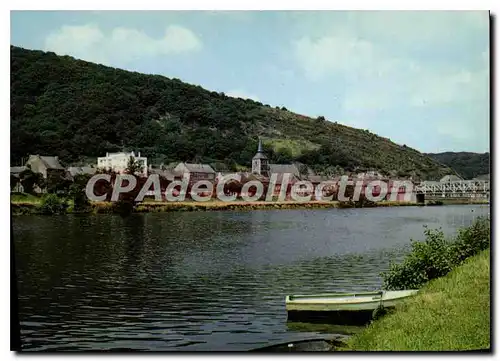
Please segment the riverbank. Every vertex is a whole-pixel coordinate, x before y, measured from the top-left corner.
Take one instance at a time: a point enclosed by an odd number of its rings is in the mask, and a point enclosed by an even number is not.
[[[137,213],[166,212],[189,211],[222,211],[231,210],[240,211],[263,210],[280,209],[284,210],[289,209],[313,209],[346,208],[383,207],[406,206],[416,206],[416,203],[408,202],[382,202],[375,204],[369,204],[361,205],[353,203],[333,201],[329,202],[320,201],[300,202],[289,201],[281,202],[225,202],[219,201],[197,202],[192,201],[178,202],[164,202],[146,201],[140,203],[134,207],[132,212]],[[11,200],[12,215],[41,214],[42,200]],[[78,213],[98,214],[107,213],[115,213],[117,208],[115,202],[91,202],[87,209]],[[64,213],[75,213],[70,205]]]
[[[482,198],[475,199],[471,198],[437,198],[435,199],[429,199],[425,201],[425,205],[431,206],[448,205],[471,204],[489,204],[489,200]]]
[[[350,202],[329,201],[331,202],[321,201],[297,202],[296,201],[270,202],[263,201],[255,202],[246,202],[242,201],[230,202],[213,201],[207,202],[194,202],[178,202],[174,203],[156,202],[143,202],[136,208],[135,212],[152,212],[175,211],[201,211],[224,210],[249,210],[292,209],[316,209],[339,208],[351,208],[401,206],[415,206],[417,203],[405,202],[382,202],[375,204],[358,204]]]
[[[263,201],[253,202],[238,201],[232,202],[224,202],[217,200],[202,202],[189,201],[179,202],[159,202],[152,200],[146,200],[134,206],[133,213],[165,212],[186,211],[216,211],[235,210],[239,211],[252,210],[291,209],[317,209],[340,208],[394,207],[405,206],[422,206],[426,205],[431,206],[453,204],[488,204],[483,201],[478,201],[466,203],[460,202],[454,203],[450,200],[443,204],[435,203],[419,204],[415,202],[399,202],[395,201],[369,202],[362,203],[358,202],[320,201],[299,202],[293,201],[286,201],[280,202],[276,201],[270,202]],[[42,214],[41,209],[43,198],[27,195],[16,195],[11,197],[11,206],[13,215]],[[117,208],[113,202],[91,202],[89,206],[85,209],[74,212],[69,200],[65,213],[89,213],[87,214],[115,213]]]
[[[375,321],[362,332],[353,336],[347,343],[347,349],[355,351],[447,351],[470,350],[485,350],[490,348],[490,253],[488,249],[468,259],[461,265],[442,278],[435,279],[422,288],[417,295],[400,306],[392,313],[380,319]]]

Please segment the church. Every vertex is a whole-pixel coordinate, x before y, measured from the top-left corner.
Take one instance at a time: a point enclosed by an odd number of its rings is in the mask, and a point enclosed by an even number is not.
[[[290,175],[289,178],[290,185],[297,181],[301,179],[300,172],[298,168],[295,164],[269,164],[268,158],[265,154],[262,147],[262,142],[259,138],[258,148],[257,152],[252,160],[252,174],[258,175],[266,178],[270,178],[272,174],[277,174],[277,178],[276,185],[281,184],[283,179],[283,175],[288,173]]]

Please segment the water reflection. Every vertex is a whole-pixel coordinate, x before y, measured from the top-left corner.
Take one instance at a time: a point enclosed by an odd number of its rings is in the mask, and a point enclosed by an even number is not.
[[[323,324],[317,323],[295,322],[287,322],[287,326],[288,330],[296,332],[310,332],[320,334],[326,334],[333,335],[337,334],[342,335],[352,335],[361,331],[365,328],[364,326],[342,325]]]
[[[291,327],[286,321],[284,298],[286,294],[372,290],[381,286],[380,272],[386,270],[391,260],[398,261],[407,251],[410,238],[422,239],[423,224],[433,227],[442,226],[444,233],[451,235],[458,226],[467,225],[476,217],[489,212],[489,208],[474,206],[448,206],[334,210],[172,213],[138,214],[125,218],[109,215],[45,217],[34,216],[14,218],[14,229],[17,257],[23,348],[31,350],[105,349],[166,350],[244,350],[272,343],[313,336],[324,331]]]

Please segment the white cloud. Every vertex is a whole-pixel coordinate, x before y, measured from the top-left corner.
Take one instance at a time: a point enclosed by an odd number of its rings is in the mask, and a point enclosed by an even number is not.
[[[200,50],[202,46],[201,40],[189,29],[176,25],[169,25],[165,30],[163,37],[157,39],[150,36],[144,32],[133,28],[119,27],[115,28],[109,33],[104,33],[95,23],[79,26],[64,26],[47,36],[45,40],[45,50],[54,52],[61,55],[69,55],[85,60],[108,64],[112,64],[116,62],[125,63],[130,60],[149,56],[175,54]]]
[[[375,57],[373,45],[369,42],[352,37],[338,36],[326,36],[315,40],[308,37],[303,37],[294,43],[295,54],[299,62],[305,70],[307,76],[314,80],[319,80],[325,73],[359,70],[366,64],[371,62]]]
[[[87,60],[94,61],[102,61],[102,57],[96,51],[100,44],[102,44],[105,40],[105,36],[97,26],[90,24],[89,25],[77,26],[62,26],[59,30],[48,35],[45,41],[45,50],[54,52],[61,55],[70,55]]]
[[[478,71],[470,71],[462,69],[453,71],[443,71],[439,74],[431,72],[420,76],[411,90],[410,104],[414,106],[423,106],[456,103],[464,103],[469,102],[483,104],[487,108],[489,100],[489,73],[488,69],[482,69]]]
[[[308,79],[315,82],[342,80],[344,87],[344,110],[366,109],[371,110],[381,110],[395,106],[423,106],[471,101],[482,102],[487,106],[489,90],[489,70],[487,56],[487,51],[477,54],[477,68],[468,69],[467,64],[454,63],[452,58],[449,63],[422,61],[394,51],[379,43],[341,33],[340,35],[327,35],[319,38],[303,37],[293,43],[296,60]]]
[[[404,12],[354,12],[340,16],[333,21],[332,16],[326,16],[317,24],[310,22],[291,43],[298,68],[313,85],[326,91],[341,88],[338,118],[343,119],[343,123],[357,127],[368,128],[382,134],[410,142],[418,133],[406,135],[392,128],[392,121],[412,121],[417,127],[427,123],[436,134],[446,138],[448,143],[460,148],[469,149],[473,146],[481,147],[487,142],[489,134],[489,66],[488,33],[489,21],[487,12]]]
[[[246,91],[239,89],[235,89],[227,92],[226,95],[231,97],[247,99],[251,99],[255,101],[259,101],[259,98],[255,95],[246,92]]]
[[[321,36],[326,33],[349,34],[364,39],[370,39],[379,42],[386,42],[392,45],[404,45],[408,47],[414,47],[422,44],[427,45],[445,44],[450,41],[459,42],[472,31],[488,31],[489,23],[489,12],[484,11],[325,11],[291,12],[286,14],[296,22],[296,27],[309,35]]]

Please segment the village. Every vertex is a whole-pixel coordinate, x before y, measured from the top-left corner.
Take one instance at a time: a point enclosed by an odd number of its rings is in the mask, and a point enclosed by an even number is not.
[[[492,321],[491,197],[492,141],[491,84],[495,10],[410,10],[297,8],[285,9],[268,5],[252,10],[186,7],[182,9],[94,10],[86,3],[85,10],[10,10],[9,100],[10,170],[10,350],[17,353],[98,352],[278,353],[303,352],[493,352]]]
[[[271,180],[274,185],[273,195],[277,197],[284,192],[286,200],[290,200],[291,189],[296,183],[310,182],[314,188],[321,183],[328,184],[323,189],[323,195],[333,195],[333,199],[338,199],[338,184],[341,179],[341,175],[330,177],[316,174],[308,167],[301,164],[271,164],[259,140],[258,148],[252,160],[251,171],[243,172],[230,172],[222,168],[215,168],[209,164],[201,164],[181,162],[167,166],[163,164],[155,165],[148,163],[148,159],[139,152],[127,151],[108,153],[104,156],[97,158],[97,164],[89,164],[85,166],[72,166],[64,167],[57,156],[30,155],[25,163],[21,166],[11,167],[11,192],[24,192],[23,181],[23,176],[28,169],[44,180],[35,184],[33,192],[37,194],[47,193],[53,184],[61,181],[68,183],[73,182],[78,177],[89,178],[97,173],[120,174],[127,173],[131,160],[135,165],[134,174],[140,179],[144,179],[151,175],[159,176],[162,195],[170,183],[184,179],[188,179],[189,187],[201,180],[207,181],[216,186],[224,181],[229,192],[241,195],[242,186],[246,183],[253,181],[259,181],[267,189]],[[384,198],[399,201],[415,201],[414,195],[406,196],[407,190],[404,185],[399,187],[395,196],[391,193],[392,186],[395,181],[408,184],[412,179],[388,179],[376,171],[347,174],[349,182],[357,183],[362,182],[361,194],[364,194],[367,184],[378,179],[388,184],[389,190]],[[371,191],[376,198],[380,193],[380,187],[375,186]],[[235,176],[240,179],[239,183],[227,179]],[[153,191],[148,191],[145,196],[150,198],[154,195]],[[252,196],[255,192],[251,189],[248,193]],[[302,194],[307,193],[305,187]],[[283,187],[288,188],[282,192]]]

